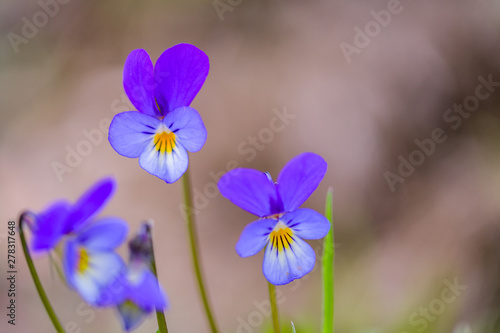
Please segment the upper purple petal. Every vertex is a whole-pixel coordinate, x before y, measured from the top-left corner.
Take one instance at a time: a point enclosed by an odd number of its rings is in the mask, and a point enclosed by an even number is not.
[[[178,44],[164,51],[155,65],[154,74],[157,85],[155,91],[155,96],[159,106],[163,114],[170,112],[179,107],[185,106],[189,106],[192,101],[202,86],[209,72],[209,60],[207,55],[195,46],[188,44]]]
[[[222,195],[239,207],[247,211],[260,217],[268,216],[282,212],[282,204],[277,192],[275,185],[271,182],[266,174],[262,172],[253,169],[237,168],[226,173],[218,182],[218,188]]]
[[[131,102],[140,112],[153,116],[159,116],[161,115],[157,107],[154,96],[154,92],[156,86],[152,61],[146,51],[142,49],[138,49],[131,52],[127,58],[124,66],[123,77],[123,82],[125,91]]]
[[[110,125],[108,138],[111,145],[119,154],[126,157],[135,158],[139,157],[154,136],[157,128],[161,123],[161,121],[154,117],[137,112],[132,111],[128,112],[125,112],[115,115]]]
[[[207,136],[207,132],[201,117],[195,109],[188,107],[180,107],[169,113],[165,117],[163,121],[166,126],[173,132],[174,132],[179,141],[186,150],[192,152],[196,152],[201,149],[206,141]]]
[[[78,235],[78,241],[84,246],[90,250],[99,251],[111,250],[119,246],[126,238],[128,231],[128,224],[120,218],[112,217],[105,217],[107,218],[102,218],[95,222],[90,226],[81,231]]]
[[[293,211],[299,207],[314,191],[318,186],[325,174],[327,169],[327,164],[321,156],[313,153],[302,153],[291,160],[286,164],[278,176],[277,183],[278,191],[283,203],[285,211]]]
[[[67,202],[62,200],[56,202],[40,213],[36,215],[35,222],[33,228],[32,251],[47,251],[56,247],[63,234],[63,229],[69,214],[71,205]]]
[[[84,226],[88,223],[90,218],[96,214],[100,210],[110,197],[114,191],[115,187],[115,181],[111,178],[105,178],[100,180],[96,183],[82,195],[74,205],[63,231],[66,234],[75,231]]]
[[[261,219],[251,223],[246,226],[241,234],[237,244],[236,245],[236,252],[242,257],[246,257],[254,255],[264,248],[268,241],[268,237],[271,232],[274,228],[277,222],[277,219]]]

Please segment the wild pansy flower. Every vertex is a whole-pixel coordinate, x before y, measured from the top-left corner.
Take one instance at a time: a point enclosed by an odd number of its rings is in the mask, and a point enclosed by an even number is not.
[[[33,238],[32,239],[31,249],[36,252],[43,251],[48,251],[55,248],[64,235],[76,232],[89,223],[92,219],[102,208],[114,192],[115,184],[114,180],[110,178],[104,178],[96,183],[79,198],[75,204],[71,204],[65,200],[58,200],[42,212],[37,214],[33,214],[34,223],[32,227]]]
[[[302,239],[318,239],[326,236],[331,225],[325,217],[313,210],[299,207],[315,190],[325,175],[327,168],[327,164],[321,156],[311,153],[304,153],[290,160],[281,171],[275,184],[269,174],[251,169],[238,168],[228,172],[219,181],[218,186],[222,195],[241,208],[261,218],[251,223],[244,229],[236,246],[237,253],[243,258],[257,254],[265,246],[265,251],[263,263],[263,273],[267,280],[274,285],[282,285],[304,276],[313,269],[315,262],[315,251]]]
[[[124,241],[128,230],[127,224],[121,219],[114,217],[95,219],[95,217],[112,195],[115,188],[115,181],[111,178],[104,178],[96,183],[79,198],[74,205],[64,200],[57,201],[39,214],[33,214],[34,223],[32,227],[33,237],[31,249],[35,251],[48,251],[54,249],[63,239],[65,242],[62,261],[66,280],[69,286],[77,290],[84,300],[93,305],[103,305],[102,292],[108,285],[122,274],[124,265],[122,260],[113,250]]]
[[[118,310],[121,316],[125,330],[129,331],[137,327],[154,309],[163,310],[169,305],[166,296],[157,279],[150,269],[153,255],[150,228],[149,224],[145,223],[141,227],[138,233],[129,243],[130,259],[124,281],[124,286],[120,301],[118,305]]]
[[[133,111],[124,112],[116,115],[112,120],[109,131],[109,141],[112,146],[120,155],[131,158],[139,158],[139,164],[146,171],[170,183],[177,181],[188,168],[188,152],[197,152],[202,148],[206,140],[207,134],[203,121],[197,111],[189,106],[203,84],[208,74],[209,68],[209,59],[205,53],[192,45],[186,44],[179,44],[164,51],[157,61],[154,67],[148,54],[145,50],[139,49],[131,52],[125,63],[123,77],[125,91],[130,100],[139,112]]]
[[[116,182],[111,178],[104,178],[96,183],[79,198],[76,203],[72,205],[65,201],[58,201],[42,213],[35,215],[35,224],[33,228],[33,239],[32,248],[36,250],[49,250],[55,247],[64,236],[65,242],[62,261],[66,279],[69,286],[77,290],[84,300],[93,305],[100,305],[101,291],[109,283],[118,277],[124,266],[123,261],[113,250],[125,239],[128,229],[127,223],[117,217],[109,217],[97,219],[95,217],[114,192]]]

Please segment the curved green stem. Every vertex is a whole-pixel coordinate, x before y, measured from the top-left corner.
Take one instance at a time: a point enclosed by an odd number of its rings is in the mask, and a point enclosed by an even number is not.
[[[182,177],[183,183],[183,187],[185,207],[185,216],[189,237],[192,260],[200,294],[206,314],[212,333],[216,333],[218,332],[214,317],[209,303],[207,293],[204,284],[203,276],[200,265],[197,238],[197,232],[194,219],[194,215],[190,179],[189,172],[189,168]]]
[[[25,216],[28,213],[23,213],[19,219],[19,233],[22,245],[23,250],[26,260],[28,266],[33,280],[38,293],[48,315],[53,325],[58,333],[64,333],[64,330],[57,317],[48,299],[40,280],[33,262],[29,253],[23,229],[23,223]]]
[[[275,287],[274,285],[268,282],[269,294],[272,316],[273,323],[274,333],[281,333],[277,304],[276,296]]]
[[[163,310],[157,309],[156,314],[158,325],[159,330],[156,332],[163,333],[168,333],[168,329],[164,312]],[[151,250],[151,268],[153,273],[158,280],[158,277],[155,258],[154,249],[151,230],[149,226],[147,226],[148,238],[150,242]]]

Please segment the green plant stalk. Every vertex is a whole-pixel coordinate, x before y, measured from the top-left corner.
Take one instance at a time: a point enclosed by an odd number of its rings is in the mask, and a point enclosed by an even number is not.
[[[271,307],[272,319],[273,323],[274,333],[281,333],[277,303],[276,296],[275,286],[272,284],[268,282],[269,294],[270,303]]]
[[[23,229],[23,221],[26,214],[27,213],[23,213],[19,219],[19,233],[23,250],[29,270],[38,293],[48,315],[54,327],[58,333],[64,333],[64,330],[55,313],[48,299],[40,280],[33,262],[28,249]]]
[[[332,211],[333,199],[333,191],[330,187],[326,197],[325,214],[331,225],[330,230],[324,240],[324,245],[322,261],[323,298],[322,319],[322,333],[334,333],[334,261],[335,257],[334,238],[333,215]]]
[[[168,333],[168,329],[165,316],[164,311],[159,309],[156,309],[156,314],[158,325],[159,330],[156,332],[163,333]],[[156,265],[152,235],[151,230],[152,229],[148,228],[149,237],[151,249],[151,269],[156,278],[158,279],[158,275]]]
[[[197,239],[197,232],[195,224],[194,217],[192,197],[189,171],[189,167],[182,177],[185,207],[185,215],[189,238],[192,261],[200,294],[203,304],[206,316],[210,326],[212,333],[216,333],[218,332],[214,317],[209,303],[207,293],[205,288],[203,276],[200,265],[199,254]]]

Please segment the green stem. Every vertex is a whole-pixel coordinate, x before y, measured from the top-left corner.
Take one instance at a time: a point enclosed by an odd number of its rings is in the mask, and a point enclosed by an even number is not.
[[[168,333],[168,329],[164,312],[162,309],[156,309],[156,314],[158,325],[159,330],[156,332],[163,333]],[[150,243],[151,249],[151,268],[153,273],[158,280],[158,275],[156,265],[154,250],[151,228],[148,224],[147,227],[148,238]]]
[[[33,262],[30,255],[25,238],[23,228],[23,222],[26,214],[30,213],[23,213],[19,219],[19,233],[22,245],[23,250],[26,260],[28,266],[33,280],[38,293],[48,315],[53,325],[58,333],[64,333],[64,330],[57,317],[48,299],[40,280]]]
[[[334,229],[332,221],[333,219],[332,207],[333,203],[333,192],[332,188],[329,188],[326,199],[325,214],[331,225],[331,228],[324,240],[324,247],[322,260],[323,296],[322,330],[322,333],[333,333],[334,331],[334,268],[335,251],[334,242]]]
[[[197,239],[197,233],[194,219],[194,215],[190,180],[189,167],[182,178],[184,195],[186,220],[189,237],[192,260],[200,294],[206,314],[212,333],[216,333],[218,332],[212,311],[208,299],[207,293],[205,289],[203,276],[200,265],[199,258],[199,253]]]
[[[279,319],[277,304],[276,296],[275,287],[274,285],[268,282],[269,294],[272,316],[273,323],[274,333],[281,333]]]

